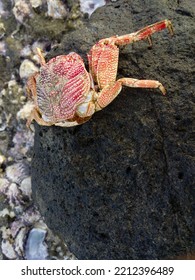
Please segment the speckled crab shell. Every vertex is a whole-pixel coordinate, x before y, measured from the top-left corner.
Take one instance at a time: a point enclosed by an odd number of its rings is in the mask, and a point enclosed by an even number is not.
[[[45,64],[41,66],[39,75],[36,76],[37,105],[44,121],[56,123],[61,121],[70,119],[74,117],[77,106],[85,100],[85,95],[89,92],[90,88],[90,78],[88,73],[85,68],[84,63],[81,57],[73,52],[67,55],[61,55],[51,59]]]

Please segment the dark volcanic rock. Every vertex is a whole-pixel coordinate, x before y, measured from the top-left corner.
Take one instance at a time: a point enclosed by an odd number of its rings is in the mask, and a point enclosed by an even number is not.
[[[126,34],[137,30],[147,25],[166,18],[172,19],[175,30],[175,36],[171,38],[167,30],[153,35],[153,49],[148,49],[146,41],[138,42],[121,50],[118,77],[131,77],[143,79],[155,79],[161,81],[167,89],[167,96],[162,96],[158,90],[124,88],[120,94],[108,107],[94,115],[91,120],[80,126],[71,128],[45,127],[36,126],[35,145],[32,172],[33,193],[39,207],[49,227],[58,233],[68,245],[70,250],[80,259],[156,259],[173,258],[179,255],[188,255],[195,249],[194,224],[194,191],[193,184],[194,172],[193,165],[192,110],[194,58],[192,47],[194,25],[193,8],[185,1],[160,1],[118,1],[114,4],[98,9],[84,28],[63,37],[61,48],[57,49],[52,55],[74,51],[86,58],[85,54],[98,39],[117,34]]]

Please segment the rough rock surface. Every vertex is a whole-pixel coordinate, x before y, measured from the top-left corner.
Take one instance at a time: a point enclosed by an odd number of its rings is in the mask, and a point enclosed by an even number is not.
[[[97,40],[115,34],[127,34],[147,25],[166,18],[172,19],[176,35],[172,39],[166,30],[153,36],[153,49],[148,49],[147,42],[140,42],[121,50],[118,77],[131,77],[143,79],[155,79],[161,81],[167,89],[167,96],[162,96],[158,90],[124,88],[119,96],[104,110],[95,114],[90,121],[80,126],[71,128],[43,127],[36,125],[35,145],[32,172],[32,183],[34,196],[48,226],[59,234],[68,245],[70,250],[78,259],[156,259],[175,258],[184,255],[189,256],[195,250],[194,225],[194,195],[193,178],[195,177],[193,165],[194,148],[192,135],[193,131],[192,123],[194,55],[192,45],[194,26],[194,11],[189,1],[149,1],[136,0],[132,1],[119,1],[97,10],[83,29],[64,36],[61,46],[50,55],[55,55],[75,51],[86,58],[85,54]]]

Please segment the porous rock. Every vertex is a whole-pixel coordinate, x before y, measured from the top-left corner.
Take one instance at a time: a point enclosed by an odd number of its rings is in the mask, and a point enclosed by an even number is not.
[[[49,227],[59,234],[69,247],[70,251],[79,259],[168,259],[191,254],[195,248],[193,220],[194,216],[194,195],[193,180],[194,176],[192,130],[193,62],[194,56],[191,49],[193,34],[194,15],[193,9],[187,1],[146,1],[136,0],[134,1],[118,1],[97,10],[83,29],[64,36],[62,40],[61,48],[56,49],[51,56],[76,51],[86,59],[86,53],[97,40],[117,34],[126,34],[165,18],[172,19],[175,35],[171,38],[166,29],[153,35],[153,49],[148,49],[147,42],[138,42],[121,50],[118,77],[132,77],[142,79],[155,79],[161,81],[167,90],[167,96],[162,96],[158,90],[124,88],[120,94],[108,107],[94,115],[91,120],[81,126],[69,128],[51,127],[41,127],[36,125],[34,156],[32,166],[32,185],[34,198]]]

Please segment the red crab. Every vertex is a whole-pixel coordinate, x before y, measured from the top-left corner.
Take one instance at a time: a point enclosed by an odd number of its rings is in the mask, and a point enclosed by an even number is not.
[[[88,121],[95,112],[101,110],[113,101],[120,92],[123,86],[145,88],[157,88],[161,90],[162,94],[166,94],[163,86],[160,82],[153,80],[140,80],[132,78],[123,78],[116,80],[119,51],[119,46],[126,45],[144,39],[148,39],[151,45],[150,35],[154,33],[166,28],[173,34],[172,23],[168,20],[164,20],[148,26],[134,33],[121,36],[115,36],[101,40],[92,47],[88,55],[89,67],[89,74],[81,57],[77,54],[72,52],[67,55],[61,55],[53,58],[46,63],[44,58],[40,49],[37,50],[41,66],[39,71],[29,78],[27,84],[27,90],[30,97],[34,102],[34,108],[26,124],[29,126],[33,119],[40,125],[48,126],[52,125],[68,127],[77,125]]]

